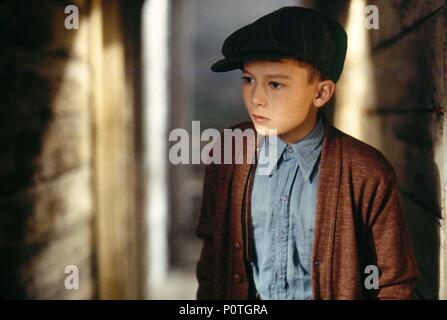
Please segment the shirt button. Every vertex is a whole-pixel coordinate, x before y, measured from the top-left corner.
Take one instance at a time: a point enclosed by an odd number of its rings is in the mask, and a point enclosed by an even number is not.
[[[241,246],[239,242],[235,241],[234,244],[234,249],[239,250],[241,249]]]
[[[282,201],[287,201],[288,198],[287,195],[282,195],[281,198]]]
[[[284,277],[283,273],[279,272],[278,271],[277,276],[279,279],[283,279]]]
[[[290,145],[287,149],[288,152],[291,153],[293,152],[293,149]]]
[[[241,283],[242,281],[242,277],[238,274],[233,274],[232,279],[234,283]]]

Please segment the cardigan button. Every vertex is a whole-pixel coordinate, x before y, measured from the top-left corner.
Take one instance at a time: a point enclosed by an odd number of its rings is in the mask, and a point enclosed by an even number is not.
[[[235,241],[234,244],[234,249],[239,250],[241,249],[241,244],[239,242]]]
[[[234,283],[241,283],[242,281],[242,277],[238,274],[233,274],[233,277],[232,278]]]

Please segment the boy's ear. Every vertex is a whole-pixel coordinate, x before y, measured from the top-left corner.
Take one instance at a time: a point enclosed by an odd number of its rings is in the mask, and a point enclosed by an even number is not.
[[[335,91],[336,86],[334,82],[331,80],[325,80],[323,81],[319,81],[317,84],[313,101],[313,104],[317,107],[321,107],[325,105],[331,98]]]

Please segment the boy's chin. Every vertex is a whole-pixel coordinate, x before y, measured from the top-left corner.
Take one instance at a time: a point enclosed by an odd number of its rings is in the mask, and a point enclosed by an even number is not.
[[[263,136],[277,136],[278,134],[278,130],[275,128],[269,127],[271,126],[262,125],[254,123],[254,126],[257,133]]]

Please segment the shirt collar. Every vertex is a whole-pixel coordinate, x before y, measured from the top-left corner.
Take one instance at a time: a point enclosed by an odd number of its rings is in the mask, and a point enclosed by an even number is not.
[[[305,137],[296,143],[292,144],[287,143],[278,137],[269,137],[261,136],[259,161],[264,164],[267,163],[268,153],[266,154],[265,150],[268,145],[268,150],[274,150],[275,146],[277,151],[273,156],[273,164],[270,164],[266,171],[271,177],[276,171],[278,166],[281,165],[281,158],[283,160],[291,158],[296,158],[300,167],[300,171],[305,181],[308,182],[312,178],[311,176],[321,151],[322,143],[324,135],[324,119],[318,112],[318,119],[315,128]],[[293,152],[288,152],[290,147]]]

